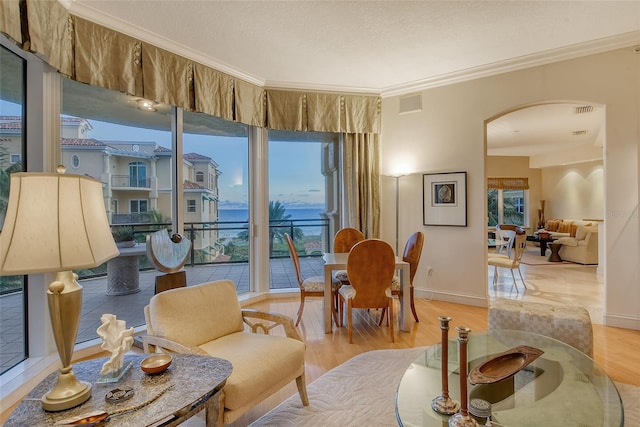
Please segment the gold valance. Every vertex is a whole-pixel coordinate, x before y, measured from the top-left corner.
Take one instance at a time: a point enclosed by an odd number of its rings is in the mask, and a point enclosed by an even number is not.
[[[201,112],[250,125],[282,130],[354,133],[380,133],[381,97],[377,95],[360,95],[293,90],[267,89],[231,76],[181,56],[70,14],[59,1],[21,0],[3,0],[0,6],[0,31],[16,41],[24,49],[35,53],[65,76],[81,82],[180,107],[188,111]]]
[[[528,178],[524,177],[524,178],[513,177],[497,178],[487,178],[487,183],[488,189],[516,190],[529,190]]]

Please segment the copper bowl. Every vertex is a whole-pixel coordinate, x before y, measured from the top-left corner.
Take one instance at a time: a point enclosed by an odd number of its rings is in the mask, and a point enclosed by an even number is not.
[[[172,357],[167,354],[160,354],[146,357],[141,363],[141,369],[146,373],[152,375],[160,374],[168,369],[172,362]]]

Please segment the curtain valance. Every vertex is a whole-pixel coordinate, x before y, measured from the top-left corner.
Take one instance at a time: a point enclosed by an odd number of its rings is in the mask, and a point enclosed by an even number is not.
[[[509,178],[487,178],[487,183],[488,189],[516,190],[529,190],[528,178],[507,177]]]
[[[188,111],[201,112],[250,125],[282,130],[357,133],[380,133],[381,97],[376,95],[359,95],[264,88],[231,76],[173,53],[70,14],[58,1],[18,0],[3,0],[0,4],[0,31],[15,41],[24,49],[35,53],[65,76],[81,82],[180,107]]]

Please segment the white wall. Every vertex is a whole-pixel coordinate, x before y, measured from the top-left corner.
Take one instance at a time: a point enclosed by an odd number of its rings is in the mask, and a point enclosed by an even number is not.
[[[402,171],[418,173],[401,178],[400,193],[400,242],[404,241],[415,230],[425,231],[425,246],[420,270],[416,278],[416,286],[430,292],[417,292],[418,296],[482,305],[487,303],[486,228],[485,122],[514,108],[546,101],[570,101],[601,104],[606,107],[605,184],[605,270],[606,295],[605,322],[610,325],[640,329],[640,250],[638,208],[638,182],[640,130],[640,56],[629,47],[608,52],[421,91],[423,111],[399,115],[399,97],[383,98],[382,133],[382,174]],[[468,227],[427,227],[422,225],[422,187],[421,172],[467,171],[468,177]],[[389,177],[382,182],[383,209],[382,238],[392,242],[395,238],[394,181]],[[426,265],[433,266],[433,276],[426,277]]]
[[[545,216],[550,219],[557,218],[580,219],[604,219],[604,177],[603,162],[598,161],[567,166],[546,168],[542,170],[542,194],[546,201]]]

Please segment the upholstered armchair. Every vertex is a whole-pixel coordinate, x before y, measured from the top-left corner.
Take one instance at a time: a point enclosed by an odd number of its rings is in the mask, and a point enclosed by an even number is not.
[[[202,354],[221,358],[231,361],[233,370],[224,387],[221,405],[224,409],[222,423],[227,424],[232,423],[248,410],[295,379],[303,406],[309,405],[305,382],[305,345],[294,326],[292,319],[285,316],[245,309],[241,309],[233,281],[221,280],[193,286],[169,290],[153,296],[145,310],[148,335],[143,338],[144,351],[149,354],[157,351]],[[281,325],[287,336],[268,335],[270,331]]]

